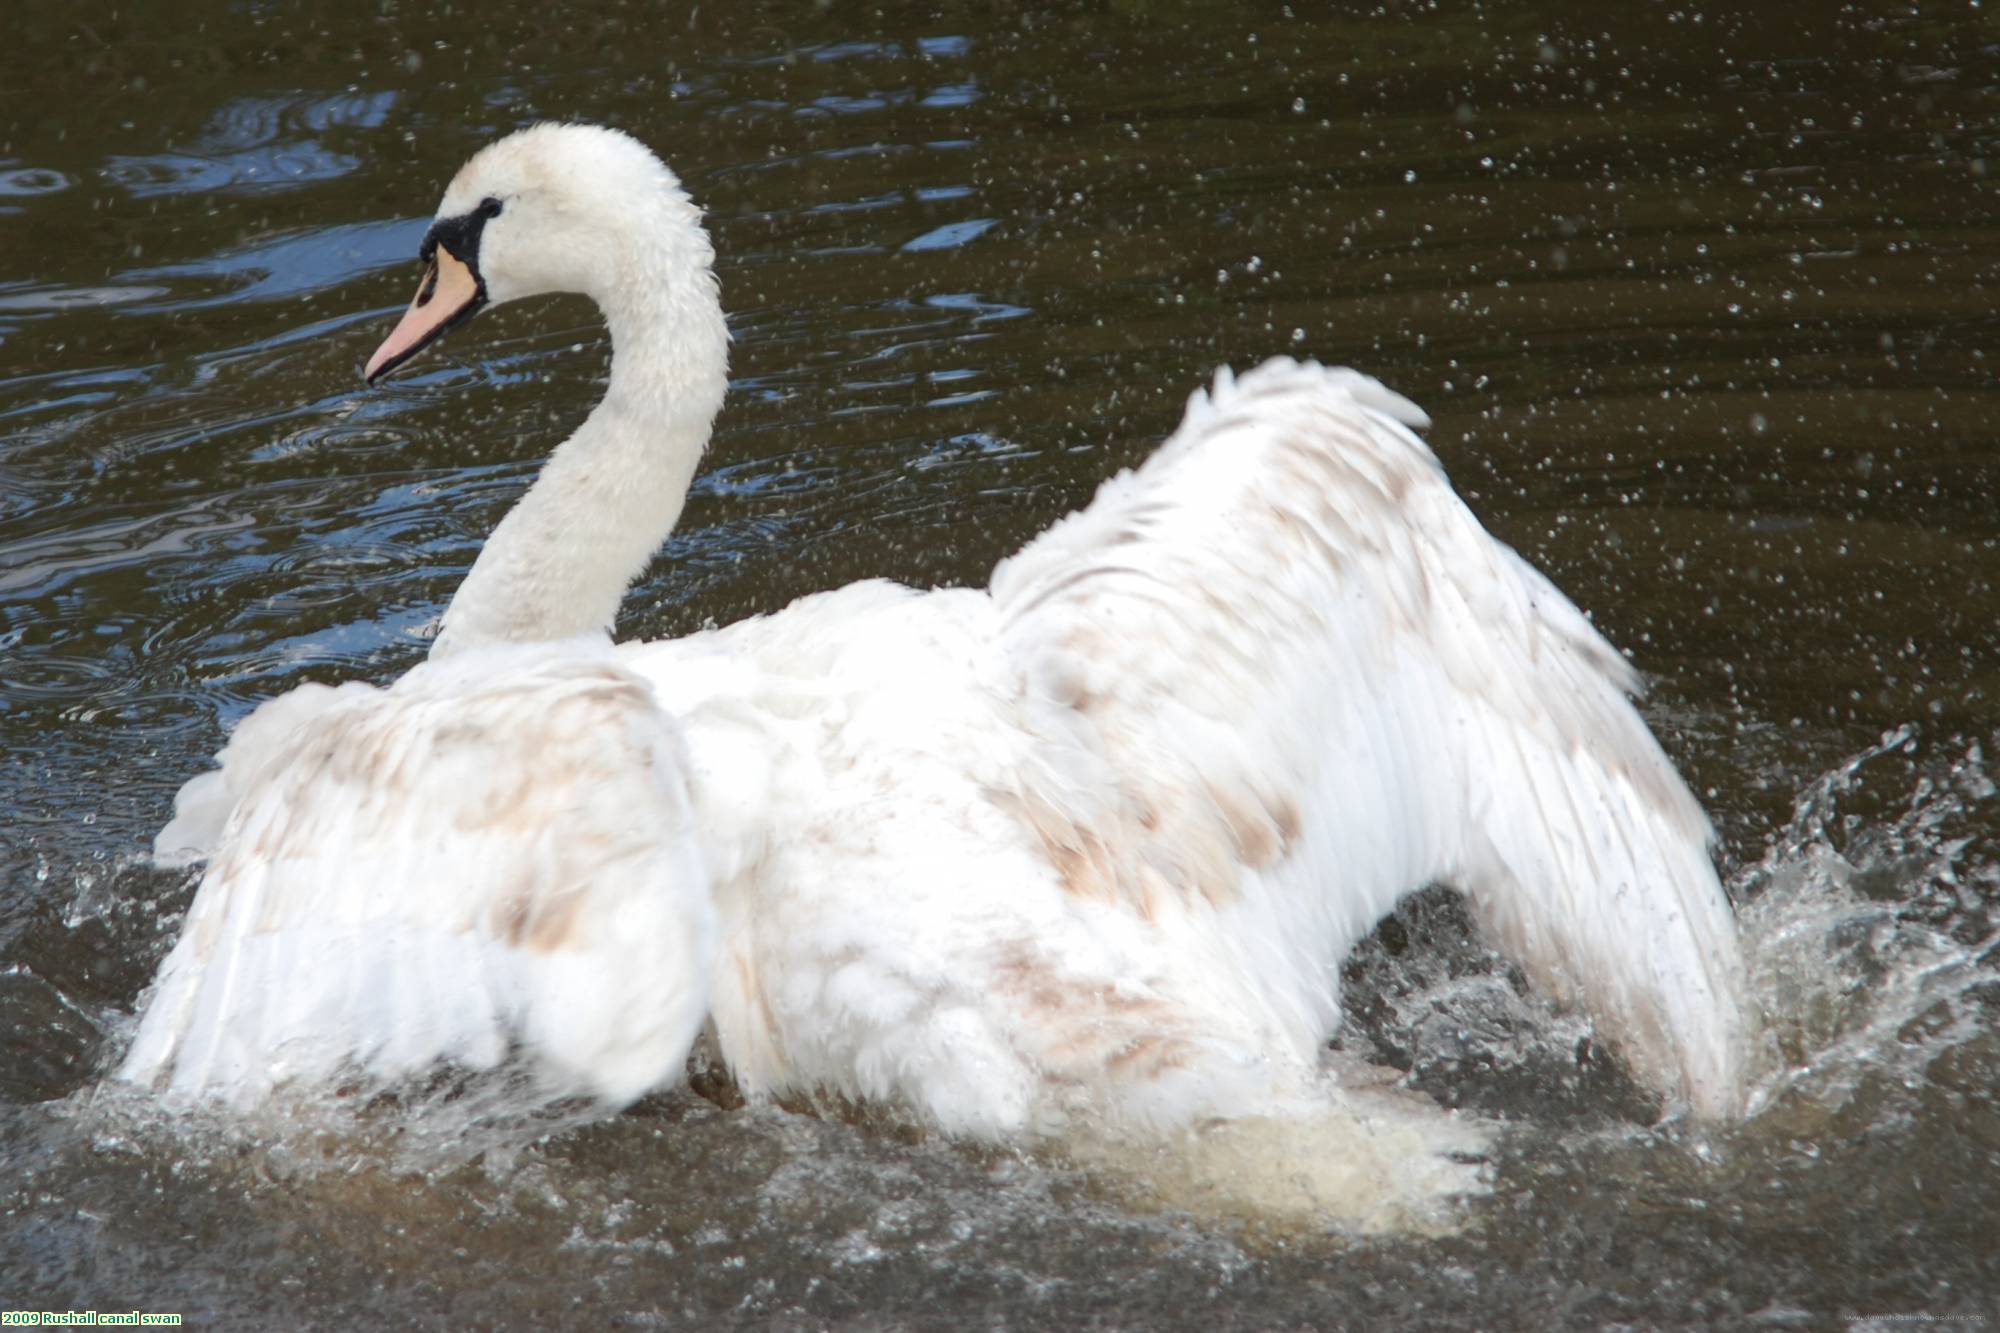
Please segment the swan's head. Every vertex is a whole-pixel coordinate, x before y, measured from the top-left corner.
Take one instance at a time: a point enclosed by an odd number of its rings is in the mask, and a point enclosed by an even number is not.
[[[645,145],[621,131],[584,124],[542,124],[494,142],[473,156],[450,183],[419,251],[426,269],[415,298],[399,324],[368,362],[364,374],[369,384],[402,365],[486,306],[544,293],[573,292],[591,296],[610,316],[636,288],[685,282],[696,274],[713,300],[712,251],[696,210],[672,172]]]

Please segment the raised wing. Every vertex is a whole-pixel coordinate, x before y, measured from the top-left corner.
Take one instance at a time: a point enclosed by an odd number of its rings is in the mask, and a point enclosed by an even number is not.
[[[482,1071],[518,1053],[552,1089],[624,1103],[677,1076],[707,1005],[716,931],[674,734],[642,681],[608,661],[602,646],[595,654],[543,648],[484,651],[418,667],[387,691],[354,685],[273,701],[247,720],[206,793],[182,803],[176,825],[218,825],[211,858],[176,945],[162,966],[120,1078],[163,1088],[171,1099],[252,1104],[283,1085],[390,1084],[443,1062]],[[227,799],[223,818],[202,809]]]
[[[1358,372],[1279,360],[1193,396],[1183,426],[1143,467],[1108,481],[1088,509],[1063,521],[997,570],[992,585],[1016,688],[1043,744],[1010,793],[1073,893],[1121,901],[1150,918],[1169,911],[1252,913],[1316,994],[1293,999],[1321,1028],[1337,1009],[1337,961],[1403,894],[1435,880],[1461,888],[1496,941],[1556,995],[1580,1001],[1643,1077],[1706,1114],[1728,1114],[1741,1104],[1740,968],[1732,916],[1709,859],[1709,823],[1628,700],[1637,676],[1551,584],[1481,528],[1410,427],[1428,424],[1418,409]]]

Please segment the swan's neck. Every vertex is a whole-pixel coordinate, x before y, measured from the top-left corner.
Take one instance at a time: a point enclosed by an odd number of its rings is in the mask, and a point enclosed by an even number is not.
[[[607,394],[576,432],[551,455],[535,484],[497,526],[446,610],[430,655],[435,658],[485,644],[553,640],[610,631],[625,591],[673,529],[726,389],[726,330],[703,236],[664,245],[626,261],[617,291],[600,297],[614,348]]]

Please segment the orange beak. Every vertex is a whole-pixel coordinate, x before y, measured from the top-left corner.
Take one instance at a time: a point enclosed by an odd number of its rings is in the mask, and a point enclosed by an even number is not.
[[[431,261],[413,301],[391,333],[370,358],[364,371],[364,380],[371,386],[378,378],[406,362],[467,319],[486,303],[485,285],[478,275],[442,244],[435,246]]]

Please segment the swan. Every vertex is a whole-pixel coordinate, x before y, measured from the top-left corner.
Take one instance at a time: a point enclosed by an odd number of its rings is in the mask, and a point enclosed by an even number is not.
[[[588,294],[607,319],[615,354],[605,395],[492,534],[446,611],[428,659],[391,684],[305,685],[256,709],[180,796],[155,855],[207,865],[117,1076],[175,1102],[236,1106],[521,1059],[546,1083],[617,1107],[676,1081],[704,1025],[747,1095],[828,1094],[895,1105],[944,1131],[990,1141],[1037,1138],[1089,1121],[1141,1135],[1298,1104],[1340,1015],[1340,963],[1403,895],[1437,881],[1459,889],[1487,935],[1558,1001],[1576,1004],[1671,1109],[1713,1119],[1742,1113],[1745,1034],[1742,963],[1705,816],[1631,703],[1639,677],[1559,590],[1476,522],[1419,436],[1425,414],[1365,374],[1280,358],[1193,392],[1180,425],[1152,456],[998,566],[986,588],[923,591],[874,580],[805,597],[779,612],[671,641],[613,644],[609,632],[622,594],[674,525],[725,392],[728,337],[702,218],[673,174],[639,141],[607,128],[547,123],[487,145],[452,179],[423,244],[421,289],[364,371],[372,384],[488,306],[552,291]]]

